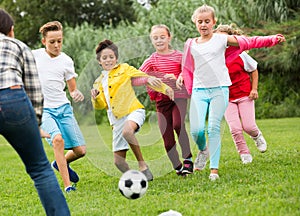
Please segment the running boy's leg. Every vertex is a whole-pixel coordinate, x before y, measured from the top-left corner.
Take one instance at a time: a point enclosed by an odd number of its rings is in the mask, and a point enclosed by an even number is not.
[[[63,117],[58,120],[58,124],[64,138],[64,142],[65,148],[69,150],[66,154],[65,156],[68,164],[80,158],[85,156],[86,152],[85,140],[79,126],[77,121],[74,115],[72,106],[69,104],[65,104],[59,108],[61,113],[63,114]]]
[[[141,152],[140,147],[135,135],[135,131],[138,129],[138,125],[134,122],[129,120],[125,122],[123,132],[123,136],[130,146],[138,162],[140,170],[145,170],[148,168],[146,163],[145,162]]]
[[[126,154],[127,150],[122,150],[118,151],[115,151],[114,154],[114,163],[119,170],[123,173],[129,170],[130,169],[128,163],[126,161]]]
[[[64,141],[61,136],[61,134],[57,134],[52,141],[53,149],[55,158],[58,168],[60,174],[62,178],[64,186],[64,188],[71,186],[71,184],[68,170],[67,166],[67,162],[64,153]]]

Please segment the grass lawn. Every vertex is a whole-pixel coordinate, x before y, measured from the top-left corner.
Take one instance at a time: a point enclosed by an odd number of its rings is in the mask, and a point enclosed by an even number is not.
[[[130,216],[155,216],[171,209],[179,212],[186,216],[224,215],[232,216],[245,215],[262,216],[266,215],[271,216],[300,215],[300,118],[288,118],[284,119],[276,119],[258,120],[257,123],[268,143],[268,151],[262,154],[256,148],[252,140],[246,135],[247,142],[254,160],[251,164],[243,165],[235,148],[227,125],[224,123],[222,129],[222,150],[219,171],[220,179],[213,183],[208,179],[209,173],[208,165],[204,171],[195,173],[185,178],[176,176],[166,156],[161,138],[155,121],[146,123],[138,135],[144,156],[155,176],[154,182],[149,182],[148,190],[144,197],[136,200],[128,200],[119,193],[117,185],[121,173],[114,167],[111,149],[111,129],[106,125],[102,125],[98,128],[94,126],[81,126],[83,132],[87,142],[87,156],[70,165],[78,172],[80,178],[76,192],[66,196],[71,212],[73,216],[123,215]],[[32,181],[25,173],[25,168],[11,146],[0,136],[1,162],[0,176],[2,180],[0,184],[0,215],[9,216],[13,215],[32,216],[45,215],[40,203]],[[47,143],[43,143],[50,162],[54,158],[52,150]],[[127,156],[131,167],[136,170],[137,165],[130,150]],[[198,151],[195,145],[191,140],[191,146],[195,157]],[[60,175],[56,172],[61,187],[63,187]]]

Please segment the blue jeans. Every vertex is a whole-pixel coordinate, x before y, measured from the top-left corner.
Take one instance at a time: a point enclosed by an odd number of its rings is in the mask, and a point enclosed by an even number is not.
[[[34,184],[47,215],[71,215],[65,198],[61,190],[55,175],[46,156],[40,135],[35,113],[31,103],[24,90],[25,89],[12,89],[8,88],[0,90],[0,133],[12,146],[16,151],[25,165],[26,171],[34,182]]]
[[[221,147],[221,133],[220,135],[221,122],[226,109],[228,105],[229,97],[229,91],[228,87],[218,87],[214,88],[195,88],[192,93],[190,107],[190,132],[193,139],[196,143],[199,150],[206,150],[206,138],[205,134],[206,124],[206,117],[208,113],[208,125],[207,129],[208,139],[208,146],[210,158],[210,168],[218,169],[220,157]]]

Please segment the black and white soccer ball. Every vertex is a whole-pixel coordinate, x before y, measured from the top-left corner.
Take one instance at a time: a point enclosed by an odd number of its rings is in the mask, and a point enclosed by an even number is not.
[[[123,174],[120,179],[118,185],[120,193],[125,197],[129,199],[136,199],[141,197],[146,193],[148,186],[148,182],[146,177],[142,172],[135,170],[129,170]]]

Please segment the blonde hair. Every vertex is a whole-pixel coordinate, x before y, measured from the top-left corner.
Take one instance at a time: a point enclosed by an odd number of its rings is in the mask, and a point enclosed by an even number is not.
[[[150,38],[151,38],[151,34],[153,30],[158,28],[162,28],[166,30],[169,37],[171,37],[171,33],[169,27],[164,24],[156,24],[158,25],[153,25],[151,28],[150,34]],[[168,49],[172,49],[172,47],[170,43],[168,45]]]
[[[167,31],[169,38],[171,35],[171,33],[169,28],[167,28],[169,27],[163,24],[156,24],[158,25],[154,25],[151,27],[150,36],[151,34],[154,29],[161,28],[165,29]]]
[[[214,20],[216,21],[215,12],[214,8],[205,4],[201,6],[196,9],[193,14],[191,18],[192,22],[194,22],[195,24],[198,14],[203,13],[209,12],[211,13]]]
[[[216,29],[215,28],[214,32],[224,32],[228,34],[229,35],[242,35],[243,33],[244,32],[235,25],[236,24],[225,25],[219,24],[221,25],[218,25]]]
[[[53,21],[49,22],[45,24],[41,27],[39,31],[42,35],[44,37],[46,37],[48,32],[51,31],[62,31],[63,29],[62,24],[58,21]]]

